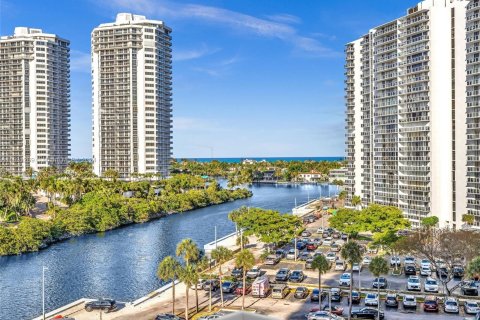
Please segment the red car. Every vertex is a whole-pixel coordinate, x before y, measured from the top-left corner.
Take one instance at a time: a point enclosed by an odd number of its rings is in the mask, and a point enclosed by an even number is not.
[[[323,309],[323,311],[328,311],[334,314],[339,316],[343,315],[343,313],[344,309],[338,306],[331,305],[331,311],[330,308],[327,304]]]
[[[427,296],[425,299],[423,308],[425,312],[431,311],[436,312],[440,311],[439,310],[439,307],[437,298],[433,296]]]
[[[318,247],[316,243],[312,242],[308,242],[306,246],[306,249],[310,251],[313,251],[317,249]]]
[[[243,282],[239,282],[239,284],[236,289],[235,288],[234,294],[238,296],[242,296],[243,294]],[[247,283],[246,282],[245,295],[247,295],[251,292],[252,286],[251,288],[251,284]]]

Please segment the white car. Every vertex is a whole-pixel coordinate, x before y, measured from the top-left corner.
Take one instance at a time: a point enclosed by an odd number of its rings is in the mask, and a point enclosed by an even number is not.
[[[425,276],[430,276],[432,272],[430,266],[422,266],[420,270],[420,275]]]
[[[459,304],[457,299],[453,297],[449,297],[445,300],[444,305],[444,312],[447,313],[459,313]]]
[[[206,280],[202,279],[199,279],[196,285],[194,283],[191,287],[191,289],[195,289],[195,288],[199,290],[202,290],[203,288],[203,286]]]
[[[429,277],[425,280],[424,289],[425,292],[431,292],[438,293],[439,288],[437,280],[434,279]]]
[[[316,233],[321,234],[324,232],[324,229],[321,227],[317,229]]]
[[[346,266],[345,262],[341,260],[337,260],[335,263],[335,265],[334,270],[337,271],[344,271],[346,270]]]
[[[392,267],[399,266],[401,265],[401,261],[399,257],[397,256],[392,256],[390,259],[390,266]]]
[[[353,263],[352,268],[353,271],[360,272],[362,271],[363,265],[360,263]]]
[[[415,296],[411,295],[405,295],[403,299],[403,305],[404,309],[409,308],[416,308],[417,306],[417,301]]]
[[[246,275],[247,278],[254,279],[260,276],[261,272],[261,270],[259,266],[255,266],[247,272]]]
[[[337,260],[337,256],[336,253],[332,252],[328,252],[326,255],[326,259],[331,262],[333,262]]]
[[[338,280],[339,286],[350,286],[351,280],[351,275],[348,273],[343,273],[340,277],[339,282]]]
[[[420,278],[417,276],[409,276],[408,280],[407,281],[407,290],[409,291],[413,291],[413,290],[417,291],[421,291],[421,285]]]
[[[297,254],[295,249],[291,249],[287,252],[286,259],[290,260],[294,260],[297,255],[298,258],[298,252]]]
[[[307,314],[306,317],[307,320],[344,320],[344,318],[336,315],[327,311],[315,311]]]
[[[421,268],[422,268],[426,267],[431,268],[431,264],[430,260],[426,259],[422,259],[421,262]]]
[[[416,262],[415,263],[415,258],[410,256],[406,256],[404,259],[404,264],[415,264]]]
[[[376,293],[367,293],[367,294],[365,297],[365,306],[378,306],[379,301],[378,296]]]
[[[332,242],[333,242],[331,237],[328,237],[324,239],[322,245],[325,246],[331,246]]]
[[[475,314],[480,313],[480,306],[479,302],[475,301],[466,301],[464,304],[464,310],[466,314]]]
[[[367,256],[365,256],[362,262],[362,264],[369,265],[372,259],[371,257]]]

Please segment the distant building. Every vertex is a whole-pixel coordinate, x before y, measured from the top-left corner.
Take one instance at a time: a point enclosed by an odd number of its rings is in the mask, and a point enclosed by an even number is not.
[[[321,180],[324,176],[323,174],[313,171],[309,173],[302,173],[298,174],[297,179],[297,181],[305,182],[309,183],[313,182],[317,182]]]
[[[340,168],[338,169],[334,169],[330,170],[329,175],[329,181],[332,182],[335,180],[346,182],[347,175],[346,177],[348,170],[345,168]]]
[[[0,169],[15,175],[22,175],[30,168],[37,171],[50,166],[54,166],[61,170],[66,167],[70,153],[70,98],[69,41],[53,34],[44,33],[41,29],[22,27],[16,27],[13,36],[1,36],[0,41]]]
[[[93,162],[95,174],[102,176],[109,168],[118,171],[121,178],[129,178],[134,173],[144,174],[149,173],[165,176],[169,175],[169,164],[172,153],[172,80],[171,29],[161,21],[149,20],[145,17],[128,13],[119,13],[115,22],[103,24],[93,30],[91,37],[93,90]]]

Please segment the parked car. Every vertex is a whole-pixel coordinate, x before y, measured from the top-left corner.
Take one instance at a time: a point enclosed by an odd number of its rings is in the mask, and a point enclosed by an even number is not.
[[[469,296],[478,296],[478,288],[474,281],[466,281],[462,284],[461,289],[462,295]]]
[[[322,243],[322,239],[320,238],[314,238],[313,241],[317,246],[317,249]]]
[[[367,307],[363,307],[365,308],[361,308],[352,310],[351,314],[353,318],[368,319],[377,319],[378,315],[378,309]],[[380,319],[384,319],[385,316],[383,311],[380,311]]]
[[[344,310],[345,309],[340,306],[331,305],[331,309],[329,305],[325,305],[323,309],[325,311],[327,311],[336,315],[341,316],[343,314]]]
[[[357,272],[361,272],[363,268],[363,265],[360,263],[353,263],[352,267],[352,271]]]
[[[337,231],[336,231],[332,233],[332,238],[335,239],[340,239],[341,237],[341,233]]]
[[[298,270],[294,270],[290,275],[289,280],[292,282],[302,282],[304,280],[305,276],[303,272],[304,271]]]
[[[409,277],[407,281],[407,290],[410,291],[421,291],[421,285],[420,278],[417,276],[409,276]]]
[[[305,262],[305,269],[312,269],[313,267],[313,258],[308,258]]]
[[[307,230],[306,230],[302,232],[301,235],[303,237],[309,237],[313,234]]]
[[[313,251],[317,249],[318,247],[318,245],[314,242],[308,242],[306,246],[306,249],[309,251]]]
[[[321,227],[317,229],[316,233],[318,234],[322,234],[324,231],[325,230]]]
[[[352,304],[359,304],[361,301],[361,296],[359,292],[357,291],[352,291],[351,296],[352,300]]]
[[[448,268],[446,266],[442,265],[442,266],[437,268],[436,270],[437,278],[447,278],[448,276]]]
[[[379,302],[379,298],[377,294],[375,293],[367,293],[365,297],[365,306],[378,306]]]
[[[220,284],[219,280],[215,279],[209,279],[211,280],[206,280],[203,287],[203,290],[208,291],[215,291],[220,288]]]
[[[305,287],[297,287],[294,294],[294,297],[298,299],[305,299],[308,295],[309,292],[307,288]]]
[[[416,263],[416,262],[415,258],[410,256],[406,256],[404,259],[404,264],[411,264],[415,265]]]
[[[280,281],[284,282],[288,281],[288,279],[290,275],[290,269],[286,268],[281,268],[276,274],[275,279],[276,281]]]
[[[337,260],[337,256],[336,253],[332,252],[328,252],[326,255],[326,259],[331,262],[335,262]]]
[[[274,255],[269,255],[265,260],[265,265],[277,265],[275,264],[279,263],[280,259],[278,256]]]
[[[92,301],[85,303],[84,309],[88,312],[90,312],[94,310],[103,310],[104,312],[108,312],[113,310],[116,309],[116,301],[111,299],[102,299],[98,300]]]
[[[307,314],[306,317],[307,320],[344,320],[344,318],[340,316],[335,315],[327,311],[314,311]]]
[[[199,279],[197,283],[192,285],[191,288],[192,289],[202,290],[203,288],[203,286],[206,280],[202,279]]]
[[[420,270],[420,275],[423,276],[430,276],[432,272],[430,266],[422,266]]]
[[[246,277],[252,279],[254,279],[260,276],[262,271],[259,266],[255,266],[249,270],[246,274]]]
[[[404,271],[405,275],[416,275],[416,266],[413,264],[405,264],[404,267]]]
[[[338,252],[340,251],[340,247],[337,243],[333,243],[330,247],[330,251],[334,252]]]
[[[426,259],[422,259],[420,264],[421,268],[426,267],[431,268],[431,264],[430,260]]]
[[[369,265],[372,259],[370,256],[365,256],[362,261],[362,264],[367,265]]]
[[[161,313],[163,314],[158,314],[155,318],[155,320],[184,320],[185,318],[177,316],[173,314],[167,313]]]
[[[405,295],[403,299],[403,307],[404,309],[415,308],[416,310],[417,305],[417,301],[415,296],[411,295]]]
[[[296,251],[296,250],[292,248],[293,249],[289,249],[288,253],[287,251],[286,259],[290,260],[294,260],[297,256],[298,258],[298,251]]]
[[[237,287],[234,292],[235,295],[239,296],[243,295],[243,282],[239,282]],[[245,295],[248,295],[251,291],[252,290],[251,283],[246,282],[245,291]]]
[[[302,250],[306,248],[306,243],[302,241],[297,241],[297,242],[296,246],[297,250]]]
[[[272,292],[271,297],[275,299],[282,299],[288,295],[289,291],[289,289],[287,285],[285,284],[277,284],[273,286],[272,287]]]
[[[388,284],[388,282],[386,278],[384,277],[377,277],[379,278],[375,278],[372,284],[373,289],[374,288],[378,288],[383,289],[387,288]]]
[[[340,277],[339,282],[339,286],[350,286],[351,281],[351,277],[350,273],[343,273]]]
[[[348,240],[348,234],[344,233],[342,233],[341,238],[341,239],[345,241]]]
[[[464,312],[467,314],[480,314],[480,306],[479,302],[469,300],[471,301],[465,301],[464,306]]]
[[[390,266],[393,267],[397,266],[398,268],[401,264],[401,262],[400,257],[396,256],[392,256],[390,259]]]
[[[222,292],[227,293],[232,293],[234,292],[238,285],[238,283],[236,282],[230,281],[226,281],[222,283]]]
[[[337,271],[345,271],[346,269],[346,264],[345,262],[341,260],[337,260],[336,262],[335,260],[335,265],[334,270]]]
[[[243,277],[243,268],[241,267],[235,267],[232,271],[231,273],[232,277],[237,278],[237,279]]]
[[[425,312],[430,311],[438,312],[439,310],[439,306],[437,297],[433,296],[427,296],[424,301],[423,308]]]
[[[437,280],[429,277],[425,280],[424,289],[425,292],[431,292],[438,293],[439,289],[438,283]]]
[[[330,233],[328,231],[324,231],[322,234],[322,238],[326,238],[330,237]]]
[[[330,237],[328,237],[323,240],[323,245],[326,246],[331,246],[332,242],[332,238]]]
[[[398,295],[394,293],[388,293],[386,296],[385,302],[385,306],[388,307],[390,307],[397,308],[399,304],[398,301]]]
[[[281,249],[277,249],[275,252],[275,254],[279,259],[283,259],[286,257],[286,253],[285,250]]]
[[[465,273],[464,267],[460,265],[454,265],[452,269],[452,273],[454,278],[460,279],[464,277]]]
[[[299,260],[304,261],[305,261],[311,257],[311,254],[308,252],[302,252],[299,256]]]
[[[332,302],[340,302],[342,299],[341,290],[338,288],[331,288],[330,291],[330,298]]]
[[[459,313],[459,304],[457,299],[453,297],[448,297],[444,302],[444,312],[447,313]]]
[[[311,294],[310,297],[311,302],[319,302],[320,296],[320,292],[318,288],[314,288],[316,289],[313,289]],[[322,298],[323,300],[323,295]]]

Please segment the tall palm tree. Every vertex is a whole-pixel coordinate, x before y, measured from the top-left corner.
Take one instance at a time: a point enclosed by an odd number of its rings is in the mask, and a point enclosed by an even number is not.
[[[324,255],[319,255],[314,258],[314,259],[312,263],[312,269],[316,270],[318,271],[318,275],[319,281],[318,279],[319,299],[319,306],[321,307],[322,294],[321,279],[321,275],[325,273],[330,270],[330,264]]]
[[[351,202],[353,206],[357,209],[360,204],[361,206],[361,197],[357,195],[354,195]]]
[[[181,241],[177,246],[176,251],[176,255],[183,258],[185,262],[186,266],[188,266],[192,263],[198,261],[200,257],[200,251],[196,243],[190,238],[186,238]],[[199,304],[198,301],[198,291],[197,284],[195,284],[196,307],[196,312],[198,313]]]
[[[350,265],[350,276],[351,282],[350,280],[349,297],[349,308],[348,319],[351,320],[352,302],[353,280],[353,263],[360,263],[362,259],[361,249],[358,243],[351,240],[342,248],[341,253],[342,258]]]
[[[236,240],[236,244],[237,246],[241,246],[241,250],[245,248],[245,246],[249,244],[249,240],[248,236],[246,236],[243,232],[238,236],[237,236]]]
[[[189,265],[184,266],[186,267],[180,269],[179,276],[180,280],[184,283],[186,292],[185,316],[185,319],[188,320],[189,318],[188,312],[189,310],[189,291],[190,287],[198,282],[198,274],[195,265],[191,264]]]
[[[172,314],[175,314],[175,280],[178,278],[181,266],[179,262],[175,258],[171,256],[166,256],[160,263],[157,270],[157,276],[160,280],[167,281],[172,281]]]
[[[255,260],[254,255],[248,250],[244,249],[240,251],[236,257],[235,262],[237,267],[239,267],[243,268],[243,282],[242,303],[242,311],[244,308],[245,299],[246,281],[246,271],[253,267]]]
[[[389,269],[387,261],[382,257],[378,256],[375,256],[371,261],[369,265],[369,269],[372,274],[377,278],[384,274],[388,274]],[[380,319],[380,285],[377,285],[378,299],[378,319]]]
[[[222,289],[222,264],[229,260],[233,258],[233,252],[230,250],[222,246],[220,246],[211,251],[211,256],[216,262],[218,266],[219,274],[220,288]],[[223,308],[224,304],[224,302],[223,291],[224,290],[220,290],[221,298],[221,305]]]

